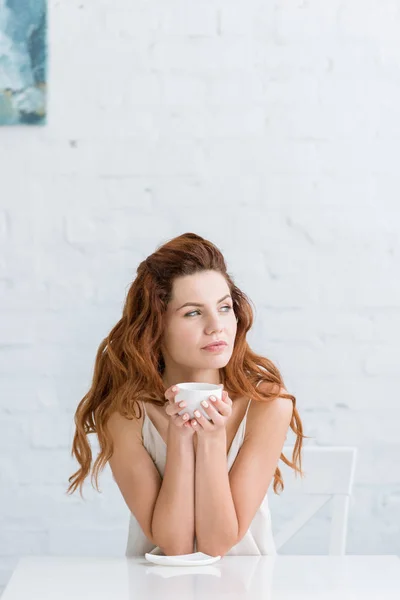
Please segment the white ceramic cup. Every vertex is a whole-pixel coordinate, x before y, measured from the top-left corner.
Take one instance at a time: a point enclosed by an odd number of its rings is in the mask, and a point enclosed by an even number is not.
[[[204,399],[211,405],[209,398],[212,394],[218,399],[222,399],[223,384],[216,384],[193,382],[177,383],[178,391],[175,396],[175,402],[185,401],[186,405],[178,414],[181,415],[188,413],[191,419],[195,419],[194,410],[198,410],[206,419],[211,420],[201,403]]]

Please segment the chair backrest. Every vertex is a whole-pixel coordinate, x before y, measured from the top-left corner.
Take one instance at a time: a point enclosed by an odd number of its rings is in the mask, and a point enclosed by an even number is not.
[[[274,537],[277,551],[296,533],[328,502],[332,501],[332,514],[329,545],[329,555],[345,555],[349,501],[352,491],[356,463],[357,447],[332,447],[310,446],[303,447],[301,452],[303,477],[280,460],[279,466],[284,482],[284,490],[282,494],[298,494],[311,496],[306,508],[289,521]],[[283,446],[283,455],[291,461],[294,447],[290,446]]]

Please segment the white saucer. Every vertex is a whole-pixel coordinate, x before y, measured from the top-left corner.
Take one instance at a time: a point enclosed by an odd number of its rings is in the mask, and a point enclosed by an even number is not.
[[[221,556],[213,556],[200,552],[183,555],[176,555],[170,556],[147,553],[145,555],[146,560],[158,565],[173,566],[195,566],[208,565],[216,562],[221,559]]]

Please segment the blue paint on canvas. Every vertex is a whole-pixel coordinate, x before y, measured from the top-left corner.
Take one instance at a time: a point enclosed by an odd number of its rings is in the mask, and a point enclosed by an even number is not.
[[[46,0],[0,0],[0,125],[31,124],[46,124],[46,89],[47,55],[46,35],[47,31],[47,5]]]

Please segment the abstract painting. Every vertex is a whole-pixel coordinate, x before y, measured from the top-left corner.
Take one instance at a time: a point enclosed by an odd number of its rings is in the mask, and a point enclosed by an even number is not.
[[[47,64],[47,0],[0,0],[0,125],[42,125],[46,123],[46,86]]]

